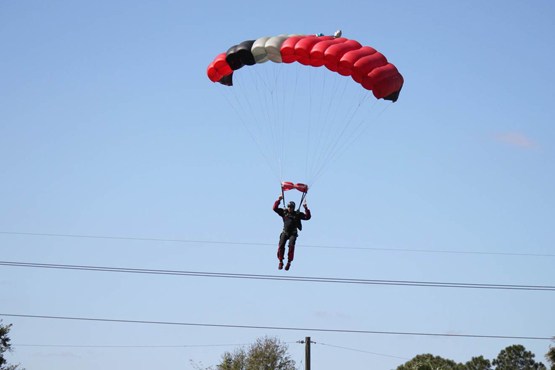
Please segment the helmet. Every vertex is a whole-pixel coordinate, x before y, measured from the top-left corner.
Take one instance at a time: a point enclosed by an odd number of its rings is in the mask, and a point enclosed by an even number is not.
[[[287,206],[289,208],[295,208],[295,202],[291,201],[290,201]]]

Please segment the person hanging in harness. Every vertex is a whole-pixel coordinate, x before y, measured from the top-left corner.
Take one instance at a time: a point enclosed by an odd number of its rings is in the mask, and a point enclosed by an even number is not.
[[[285,270],[289,270],[294,257],[295,245],[298,234],[298,230],[302,230],[301,220],[311,220],[311,213],[307,205],[306,200],[303,204],[304,212],[300,212],[299,210],[295,210],[295,203],[292,201],[288,203],[287,208],[284,209],[279,207],[279,203],[283,199],[283,195],[280,195],[273,205],[273,211],[283,218],[283,230],[280,236],[278,246],[277,255],[279,262],[278,269],[283,269],[284,265],[283,261],[285,254],[285,244],[289,241],[288,247],[287,262],[285,266]]]

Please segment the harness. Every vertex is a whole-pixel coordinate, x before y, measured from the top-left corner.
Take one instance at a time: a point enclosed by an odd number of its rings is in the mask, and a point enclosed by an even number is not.
[[[288,212],[290,211],[286,209],[285,208],[283,217],[284,221],[284,227],[283,232],[288,234],[293,233],[297,233],[297,229],[302,231],[302,225],[299,213],[298,211]],[[285,221],[287,219],[289,222]]]

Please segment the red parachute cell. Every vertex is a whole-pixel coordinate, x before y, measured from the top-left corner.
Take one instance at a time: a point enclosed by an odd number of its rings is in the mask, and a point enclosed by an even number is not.
[[[212,63],[208,66],[207,71],[208,76],[213,82],[217,82],[227,75],[231,74],[233,71],[226,61],[226,53],[222,53],[217,56]]]
[[[346,40],[345,42],[338,44],[332,45],[326,49],[324,53],[325,67],[334,72],[338,72],[339,64],[342,58],[347,52],[360,49],[362,46],[360,43],[354,40]]]
[[[295,53],[295,47],[296,43],[302,39],[308,36],[293,36],[286,39],[282,44],[280,48],[280,51],[283,63],[292,63],[297,61],[297,56]]]
[[[368,85],[363,84],[364,77],[368,75],[371,71],[388,63],[384,55],[376,51],[375,53],[362,57],[355,62],[353,66],[352,75],[353,80],[357,82],[362,84],[367,89],[371,90],[371,88],[367,87]]]
[[[310,65],[315,67],[319,67],[325,64],[324,54],[327,49],[333,45],[342,43],[348,40],[344,38],[333,38],[333,39],[321,41],[314,45],[310,53]]]
[[[386,65],[375,69],[367,75],[367,79],[372,81],[372,90],[375,97],[379,99],[390,95],[395,92],[400,90],[404,82],[403,77],[399,73],[396,67],[392,64],[389,63]],[[363,85],[364,87],[364,80]]]
[[[316,45],[320,43],[325,41],[332,40],[334,37],[326,36],[319,37],[315,36],[310,36],[298,41],[295,46],[295,53],[298,62],[304,65],[312,65],[311,61],[312,57],[311,55],[312,51]]]
[[[362,58],[370,55],[376,53],[375,49],[368,46],[364,46],[359,49],[349,51],[342,56],[339,62],[337,72],[344,76],[351,76],[353,73],[354,65],[358,60]]]

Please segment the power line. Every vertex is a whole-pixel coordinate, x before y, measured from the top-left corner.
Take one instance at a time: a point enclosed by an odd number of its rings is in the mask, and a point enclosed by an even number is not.
[[[405,360],[409,360],[409,358],[402,357],[398,356],[383,354],[369,351],[365,350],[356,349],[347,347],[334,345],[323,343],[317,342],[313,343],[318,344],[324,346],[335,348],[352,351],[357,352],[365,353],[374,355],[379,356],[392,358]]]
[[[221,241],[198,240],[192,239],[151,238],[137,237],[111,236],[76,234],[45,233],[23,232],[0,231],[0,234],[9,235],[32,236],[68,238],[91,239],[117,240],[156,242],[170,243],[193,244],[230,245],[247,246],[274,246],[274,243],[251,242]],[[307,244],[302,244],[302,248],[333,249],[370,251],[414,253],[443,254],[476,255],[508,256],[527,257],[555,257],[555,254],[541,253],[498,252],[480,251],[444,250],[430,249],[391,248],[381,247],[364,247],[342,246],[313,245]]]
[[[14,347],[24,347],[59,348],[88,348],[111,349],[125,349],[138,348],[142,349],[149,348],[153,349],[164,348],[202,348],[219,347],[246,346],[249,344],[216,344],[178,345],[86,345],[64,344],[19,344],[10,344]]]
[[[194,344],[160,345],[93,345],[59,344],[43,344],[13,343],[11,347],[18,348],[26,347],[41,348],[75,348],[98,349],[172,349],[195,348],[205,348],[228,347],[242,347],[250,345],[249,343],[233,344]],[[312,343],[329,347],[379,356],[407,360],[408,358],[363,350],[317,342]],[[289,344],[298,342],[288,342]]]
[[[330,283],[372,285],[403,286],[426,287],[453,288],[482,289],[511,290],[532,291],[555,291],[555,286],[541,285],[488,284],[482,283],[467,283],[445,282],[423,281],[399,280],[385,280],[369,279],[310,277],[275,275],[245,274],[218,272],[203,272],[172,270],[149,269],[117,267],[76,265],[5,261],[0,261],[0,266],[51,269],[122,273],[180,276],[244,279],[256,280],[291,281],[299,282]]]
[[[172,349],[195,348],[205,348],[228,347],[242,347],[250,345],[249,343],[233,344],[191,344],[157,345],[94,345],[64,344],[43,344],[13,343],[11,347],[18,348],[26,347],[39,348],[75,348],[98,349]],[[369,354],[378,356],[406,360],[409,358],[397,356],[379,353],[358,349],[318,342],[312,342],[315,344],[345,350]],[[289,344],[296,343],[298,342],[285,342]]]
[[[364,330],[344,329],[316,328],[290,327],[250,325],[224,324],[196,323],[163,321],[139,320],[112,319],[104,318],[79,317],[61,316],[0,313],[0,316],[7,317],[41,319],[49,319],[79,321],[117,323],[158,325],[185,326],[238,329],[254,329],[271,330],[292,331],[315,332],[341,333],[360,334],[390,335],[413,336],[444,337],[470,338],[481,339],[500,339],[523,340],[552,340],[552,337],[530,336],[489,335],[473,334],[460,334],[417,332],[391,331]]]
[[[55,348],[88,348],[111,349],[131,349],[136,348],[143,349],[148,348],[152,349],[169,348],[203,348],[226,347],[243,347],[251,345],[253,343],[249,343],[205,344],[184,344],[162,345],[89,345],[67,344],[29,344],[11,343],[12,347],[22,347]],[[284,342],[287,344],[292,344],[297,342]]]

